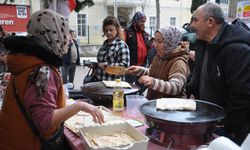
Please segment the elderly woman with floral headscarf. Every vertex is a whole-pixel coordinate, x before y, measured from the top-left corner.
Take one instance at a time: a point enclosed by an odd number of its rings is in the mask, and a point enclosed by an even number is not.
[[[91,114],[96,122],[102,123],[104,120],[102,113],[94,106],[80,101],[68,106],[65,106],[65,96],[61,77],[58,71],[58,67],[62,65],[62,56],[67,50],[67,41],[69,30],[68,20],[62,16],[50,10],[45,9],[34,13],[31,17],[27,27],[28,37],[9,37],[4,40],[4,44],[10,53],[7,57],[7,65],[12,75],[9,82],[3,102],[2,109],[0,113],[0,149],[3,150],[15,149],[32,150],[41,150],[41,144],[39,138],[35,136],[30,127],[23,114],[20,110],[16,100],[19,98],[23,106],[29,117],[33,121],[41,136],[46,139],[52,136],[60,127],[61,130],[61,124],[70,117],[82,110]],[[67,149],[65,147],[60,149]],[[15,92],[17,96],[14,95]]]
[[[189,47],[188,43],[181,42],[181,31],[174,27],[170,26],[170,27],[165,28],[155,32],[155,43],[156,55],[153,60],[150,68],[146,68],[138,66],[132,66],[127,69],[126,73],[135,75],[140,76],[139,81],[141,83],[148,87],[148,91],[147,96],[148,99],[155,99],[165,97],[180,97],[185,96],[185,91],[184,86],[186,82],[189,71],[189,67],[187,62],[188,60],[188,51]]]

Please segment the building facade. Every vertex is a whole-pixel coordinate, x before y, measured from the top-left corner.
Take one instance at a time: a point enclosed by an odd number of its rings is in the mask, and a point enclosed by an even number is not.
[[[70,27],[77,32],[78,38],[81,44],[100,45],[106,38],[101,35],[103,35],[102,28],[102,22],[106,16],[112,16],[118,16],[117,17],[123,28],[125,28],[128,26],[131,19],[136,11],[142,11],[146,14],[147,18],[146,26],[146,30],[152,37],[156,29],[156,7],[155,0],[94,0],[95,5],[91,7],[87,7],[83,10],[78,13],[72,12],[69,17],[70,21]],[[189,22],[191,16],[190,9],[192,0],[160,0],[160,27],[163,27],[171,25],[175,26],[180,27],[185,23]]]

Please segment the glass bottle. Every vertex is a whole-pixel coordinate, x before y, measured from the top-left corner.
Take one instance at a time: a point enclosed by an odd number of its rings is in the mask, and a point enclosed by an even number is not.
[[[113,95],[113,111],[117,114],[121,116],[123,116],[124,106],[124,93],[123,89],[121,85],[121,79],[117,79],[115,80],[116,82],[114,86]]]

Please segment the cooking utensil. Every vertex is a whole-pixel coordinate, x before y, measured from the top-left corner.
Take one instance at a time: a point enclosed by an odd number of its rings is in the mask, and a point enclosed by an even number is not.
[[[115,75],[124,75],[125,73],[126,67],[120,66],[107,66],[105,69],[105,70],[108,74]]]
[[[88,60],[83,60],[83,66],[86,66],[92,69],[96,69],[98,66],[98,64],[99,63]]]
[[[141,113],[145,116],[146,122],[149,127],[146,132],[152,141],[163,146],[169,147],[180,150],[185,150],[197,147],[206,143],[211,140],[211,136],[215,129],[217,121],[223,119],[226,115],[226,114],[223,108],[215,104],[199,100],[195,100],[197,105],[196,109],[195,111],[181,110],[182,111],[158,110],[156,108],[156,100],[152,100],[146,103],[145,103],[139,107]]]

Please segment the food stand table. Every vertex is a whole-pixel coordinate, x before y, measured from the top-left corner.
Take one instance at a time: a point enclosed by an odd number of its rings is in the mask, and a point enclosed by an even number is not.
[[[92,100],[96,105],[99,104],[107,104],[111,105],[112,104],[112,100],[113,88],[110,88],[106,87],[102,81],[98,82],[93,82],[85,84],[81,87],[81,92]],[[124,88],[124,95],[134,94],[140,90],[141,89],[137,86],[138,85],[130,84],[132,88]]]
[[[70,139],[72,140],[67,142],[72,146],[70,147],[72,147],[76,148],[72,150],[87,150],[83,147],[85,146],[83,145],[87,143],[83,143],[81,137],[78,136],[67,128],[65,126],[65,128],[64,132],[65,130],[66,139]],[[162,146],[161,146],[149,141],[148,144],[148,148],[146,149],[151,150],[164,150],[167,148]],[[124,113],[123,118],[126,119],[134,119],[138,120],[142,122],[144,122],[144,117],[141,115],[136,116],[132,116],[128,115],[128,114],[125,110]],[[148,126],[144,124],[144,126],[138,127],[136,129],[144,134],[145,134],[145,131]],[[73,141],[75,142],[70,142]]]
[[[194,123],[184,124],[182,123],[174,124],[172,129],[167,130],[170,132],[166,135],[174,134],[172,132],[178,131],[179,132],[175,135],[181,138],[175,138],[176,142],[179,142],[180,145],[176,145],[175,148],[173,143],[164,146],[160,146],[160,143],[156,144],[157,142],[152,143],[154,142],[150,141],[153,140],[151,134],[150,140],[148,144],[147,150],[158,150],[167,149],[170,145],[171,149],[169,150],[183,149],[187,150],[183,147],[190,147],[187,149],[196,149],[198,145],[199,146],[205,144],[204,142],[200,143],[191,144],[186,141],[182,141],[186,139],[181,137],[183,136],[187,136],[188,134],[191,139],[188,140],[194,140],[194,142],[196,138],[192,138],[192,136],[193,132],[200,132],[206,131],[204,133],[206,136],[208,131],[209,138],[214,138],[214,136],[210,137],[212,133],[213,132],[210,132],[210,126],[207,126],[207,123],[202,121],[203,120],[204,121],[204,117],[207,118],[212,116],[214,120],[212,120],[212,124],[217,121],[216,120],[224,118],[225,114],[224,110],[218,106],[215,106],[215,104],[211,104],[207,102],[196,100],[197,104],[197,107],[196,112],[191,112],[185,111],[181,112],[173,111],[169,112],[169,111],[164,112],[165,113],[182,113],[191,115],[191,117],[187,117],[189,120],[193,118],[194,119],[198,119],[197,117],[193,117],[192,113],[197,113],[198,116],[203,119],[198,120],[201,123]],[[142,122],[144,122],[144,125],[140,127],[135,128],[145,135],[150,135],[145,133],[148,131],[148,127],[153,125],[152,124],[152,123],[162,129],[164,128],[162,125],[163,122],[168,125],[172,122],[170,121],[161,121],[167,117],[172,116],[168,114],[163,117],[158,119],[157,122],[152,120],[152,115],[149,121],[149,115],[147,114],[155,115],[158,117],[161,115],[150,112],[152,111],[157,111],[155,109],[155,102],[156,101],[152,100],[145,103],[140,106],[140,110],[144,115],[144,117],[141,113],[134,115],[130,115],[127,111],[126,106],[123,114],[123,118],[126,119],[133,119],[138,120]],[[74,139],[74,143],[71,142],[72,145],[78,148],[75,150],[84,150],[84,143],[82,143],[80,137],[78,137],[72,132],[66,129],[66,137],[71,135],[71,139]],[[179,118],[184,115],[178,115],[173,118],[176,119],[181,119]],[[150,126],[146,125],[145,122],[150,122]],[[148,107],[154,104],[154,108],[149,108]],[[212,128],[215,129],[215,125],[212,125]],[[204,129],[208,129],[206,127],[208,127],[209,130],[205,131]],[[163,112],[159,111],[156,112],[159,113],[163,113]],[[205,114],[209,112],[209,115]],[[145,112],[146,109],[148,113]],[[181,124],[181,129],[180,127]],[[189,132],[190,129],[190,134]]]

